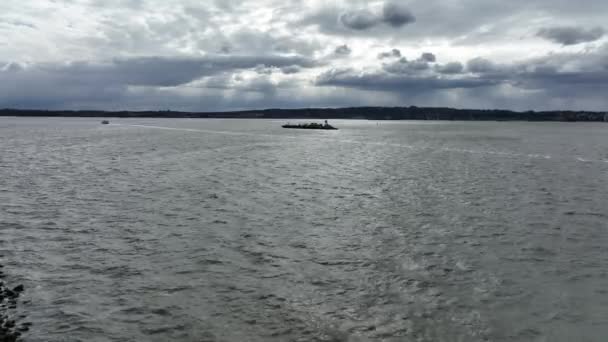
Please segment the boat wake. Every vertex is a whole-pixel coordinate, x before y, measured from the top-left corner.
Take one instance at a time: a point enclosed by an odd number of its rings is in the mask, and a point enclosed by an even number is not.
[[[388,146],[422,151],[426,150],[452,152],[471,154],[480,154],[519,158],[524,158],[548,160],[569,160],[584,163],[597,163],[608,164],[608,160],[592,159],[580,157],[558,157],[550,155],[538,154],[527,154],[502,151],[480,150],[456,148],[433,148],[410,145],[398,143],[376,142],[355,140],[351,139],[344,139],[315,136],[310,138],[311,140],[332,142],[354,144],[360,144],[378,146]],[[209,130],[201,129],[181,128],[161,126],[130,124],[111,124],[115,126],[132,127],[165,130],[192,132],[226,135],[241,136],[259,136],[276,138],[278,135],[259,133],[252,133],[228,131]],[[281,138],[285,138],[301,140],[309,138],[302,136],[292,136],[280,135]]]

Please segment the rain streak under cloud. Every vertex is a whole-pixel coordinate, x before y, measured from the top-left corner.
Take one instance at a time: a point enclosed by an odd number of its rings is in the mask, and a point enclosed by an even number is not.
[[[102,1],[94,0],[3,0],[0,8],[0,107],[64,109],[167,109],[200,111],[279,107],[287,108],[373,105],[382,106],[443,106],[475,108],[607,110],[605,93],[608,88],[608,2],[601,0],[583,0],[576,2],[561,0],[348,1],[256,0],[231,1],[159,0]]]

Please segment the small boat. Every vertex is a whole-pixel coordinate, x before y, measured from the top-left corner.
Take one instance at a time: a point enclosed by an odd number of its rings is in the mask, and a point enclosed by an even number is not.
[[[103,120],[101,123],[105,125],[109,124],[110,122],[107,120]]]
[[[326,119],[324,124],[316,123],[293,124],[289,124],[289,123],[282,126],[283,128],[298,129],[308,129],[329,130],[337,130],[339,129],[335,127],[328,124],[327,120]]]

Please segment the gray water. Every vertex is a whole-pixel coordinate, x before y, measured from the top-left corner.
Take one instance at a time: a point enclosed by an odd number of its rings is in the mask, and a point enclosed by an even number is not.
[[[112,125],[100,125],[100,119],[0,118],[0,262],[11,283],[24,283],[26,290],[17,311],[33,324],[24,341],[606,341],[608,329],[608,125],[599,123],[405,122],[333,121],[339,132],[281,130],[282,121],[263,120],[111,119]]]

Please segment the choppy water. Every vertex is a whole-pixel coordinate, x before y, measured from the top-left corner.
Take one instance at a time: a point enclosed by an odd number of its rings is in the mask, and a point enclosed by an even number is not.
[[[27,286],[18,310],[34,323],[25,341],[542,341],[605,341],[608,331],[608,124],[431,122],[334,121],[340,132],[281,130],[279,120],[214,120],[112,119],[112,125],[100,125],[99,119],[38,119],[0,118],[0,261],[12,282]]]

